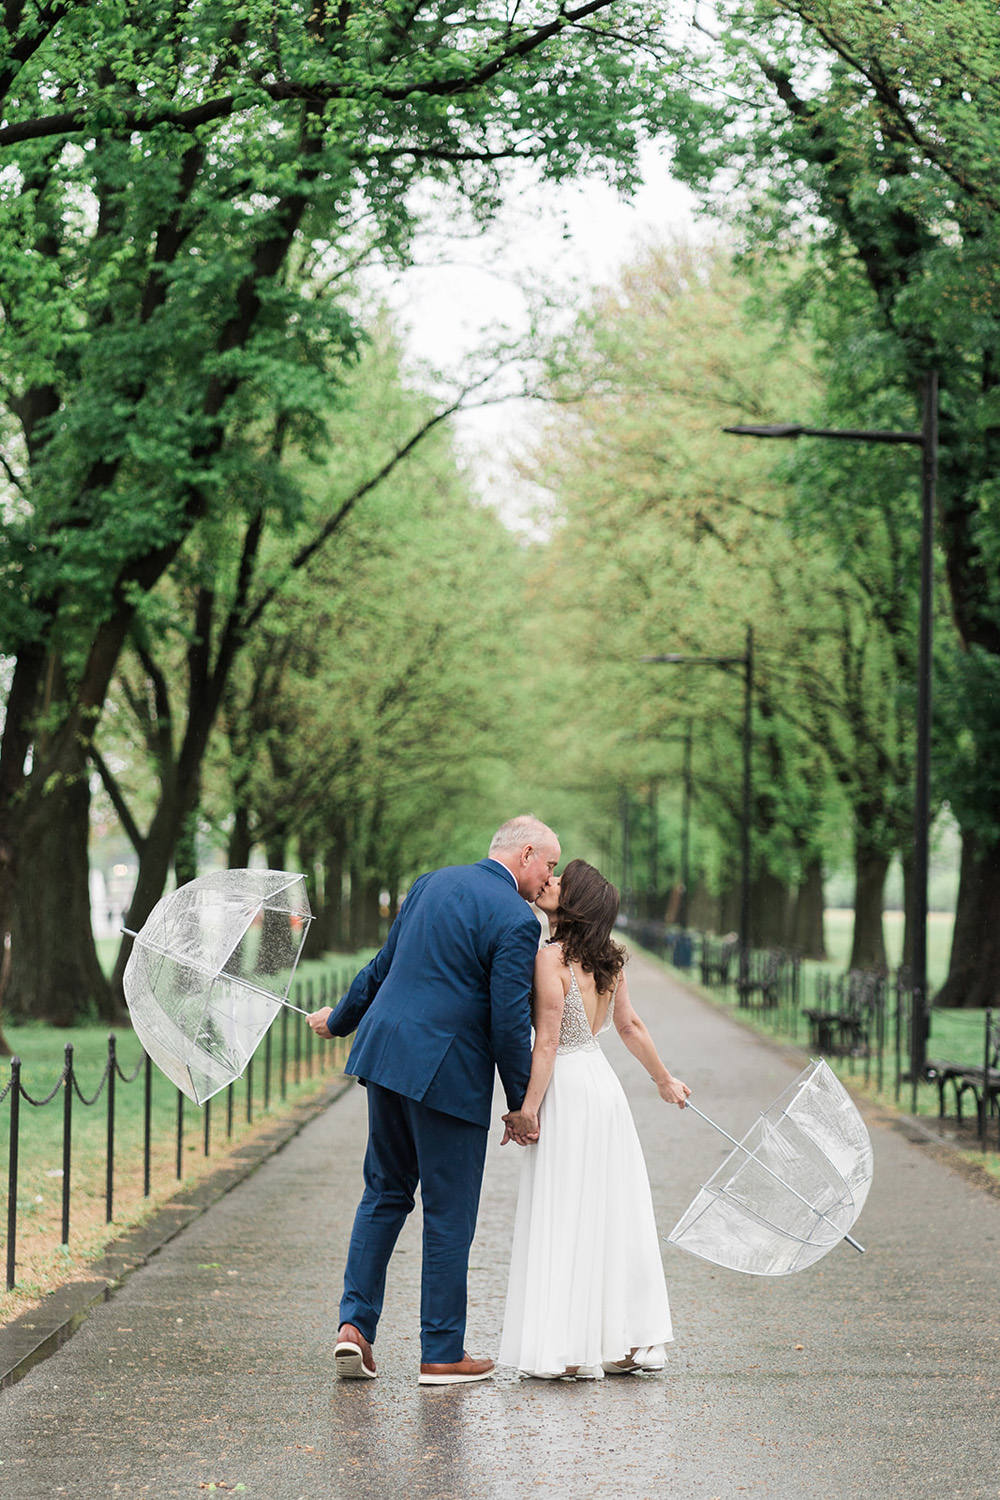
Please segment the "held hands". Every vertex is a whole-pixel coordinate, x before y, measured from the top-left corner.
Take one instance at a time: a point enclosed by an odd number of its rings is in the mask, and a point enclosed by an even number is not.
[[[661,1098],[668,1104],[677,1104],[679,1108],[684,1109],[687,1098],[692,1094],[690,1088],[684,1083],[668,1074],[666,1079],[657,1083],[657,1087]]]
[[[332,1011],[332,1007],[327,1006],[307,1015],[307,1022],[314,1032],[326,1040],[330,1040],[330,1033],[327,1026],[327,1020]]]
[[[537,1115],[522,1109],[509,1112],[502,1116],[505,1126],[505,1132],[500,1145],[505,1145],[511,1140],[521,1146],[537,1143],[539,1136],[539,1124]]]

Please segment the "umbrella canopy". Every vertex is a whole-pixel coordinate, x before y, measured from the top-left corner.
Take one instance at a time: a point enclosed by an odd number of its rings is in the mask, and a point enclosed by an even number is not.
[[[853,1101],[825,1061],[813,1062],[757,1121],[704,1186],[667,1238],[669,1243],[721,1266],[758,1275],[786,1275],[812,1265],[844,1238],[861,1250],[848,1233],[864,1205],[873,1176],[873,1153],[867,1129]]]
[[[240,1075],[286,999],[312,916],[303,875],[279,871],[237,869],[202,875],[161,899],[138,934],[124,974],[124,991],[134,1028],[149,1056],[184,1093],[200,1105]]]

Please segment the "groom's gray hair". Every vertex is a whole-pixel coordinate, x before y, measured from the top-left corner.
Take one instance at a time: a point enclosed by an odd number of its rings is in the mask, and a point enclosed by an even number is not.
[[[498,852],[516,850],[530,844],[534,846],[548,842],[559,842],[553,830],[533,815],[520,815],[505,822],[497,831],[493,837],[488,852],[491,856]]]

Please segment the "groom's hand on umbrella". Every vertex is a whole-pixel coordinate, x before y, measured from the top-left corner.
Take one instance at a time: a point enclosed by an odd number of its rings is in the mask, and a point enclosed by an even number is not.
[[[536,1143],[539,1138],[539,1125],[537,1115],[522,1109],[509,1112],[502,1116],[505,1126],[505,1133],[500,1145],[504,1145],[512,1139],[516,1144],[523,1146]]]
[[[327,1006],[307,1015],[308,1023],[315,1033],[325,1039],[330,1039],[330,1034],[327,1024],[328,1018],[332,1012],[332,1007]]]

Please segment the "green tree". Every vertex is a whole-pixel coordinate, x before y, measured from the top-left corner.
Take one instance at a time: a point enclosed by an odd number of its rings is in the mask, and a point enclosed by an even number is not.
[[[699,57],[674,97],[678,170],[721,209],[721,189],[747,246],[811,256],[811,285],[805,294],[852,299],[860,332],[852,347],[854,376],[864,384],[870,361],[908,407],[907,428],[916,426],[916,389],[923,372],[936,367],[941,377],[939,532],[951,609],[963,654],[952,658],[952,676],[964,699],[988,710],[967,725],[960,756],[939,756],[939,791],[961,809],[964,855],[950,976],[937,1003],[982,1005],[994,1002],[1000,962],[1000,841],[995,815],[1000,778],[993,691],[1000,645],[1000,581],[996,493],[1000,468],[1000,330],[996,268],[1000,261],[1000,201],[992,165],[997,158],[1000,18],[988,0],[946,7],[889,0],[874,6],[855,0],[761,0],[748,4],[720,0],[715,37],[701,36]],[[845,262],[860,274],[845,278]]]
[[[845,503],[837,477],[813,465],[792,475],[776,471],[773,451],[721,437],[720,428],[741,411],[767,422],[790,400],[810,400],[818,380],[810,349],[769,314],[773,291],[761,277],[734,273],[728,250],[677,248],[656,250],[625,273],[620,291],[596,305],[582,343],[584,372],[592,386],[542,452],[542,473],[557,494],[565,522],[556,539],[561,580],[581,606],[579,645],[599,676],[600,690],[645,746],[643,763],[632,756],[632,781],[651,775],[648,746],[690,719],[694,726],[699,817],[716,823],[719,868],[712,875],[724,899],[720,926],[734,925],[741,807],[741,694],[711,669],[639,667],[643,654],[737,655],[747,622],[755,626],[757,646],[754,754],[756,866],[753,905],[757,941],[786,942],[792,932],[813,951],[821,951],[822,867],[830,828],[847,801],[853,833],[858,908],[852,962],[861,968],[884,965],[881,909],[886,870],[910,823],[912,699],[901,685],[911,676],[914,610],[906,606],[907,556],[889,527],[858,526],[857,547],[816,543],[807,511]]]
[[[119,657],[142,602],[174,565],[197,528],[242,513],[251,553],[270,524],[295,512],[279,461],[284,442],[317,443],[359,339],[349,273],[366,256],[405,258],[419,210],[416,188],[429,182],[483,219],[497,212],[504,162],[525,159],[554,180],[596,163],[627,185],[641,132],[657,123],[666,88],[655,61],[635,48],[656,15],[612,0],[567,7],[546,3],[322,5],[204,0],[179,8],[132,0],[29,5],[13,0],[0,41],[0,304],[3,314],[0,429],[8,484],[0,543],[0,638],[14,662],[0,754],[0,932],[13,931],[10,995],[22,1011],[62,1019],[87,1000],[110,1006],[90,936],[87,888],[88,755]]]
[[[253,843],[262,843],[273,861],[294,841],[305,865],[323,865],[326,906],[319,920],[333,942],[376,943],[380,932],[380,892],[387,890],[394,910],[401,884],[454,849],[454,831],[496,786],[494,762],[504,755],[524,664],[519,650],[522,568],[518,545],[491,511],[473,503],[455,464],[446,435],[439,431],[344,526],[337,551],[317,556],[300,588],[285,595],[250,649],[226,706],[224,721],[232,752],[227,765],[242,841],[229,854],[244,861]],[[339,896],[345,873],[351,878],[350,933],[339,922]],[[322,471],[312,479],[318,494],[329,480]]]

